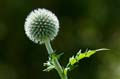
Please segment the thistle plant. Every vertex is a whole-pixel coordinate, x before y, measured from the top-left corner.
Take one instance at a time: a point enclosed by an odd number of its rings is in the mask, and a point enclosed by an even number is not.
[[[57,36],[59,29],[59,23],[58,19],[55,14],[54,14],[50,11],[43,8],[44,9],[39,8],[34,10],[27,16],[24,27],[26,35],[27,35],[29,39],[33,41],[34,43],[41,44],[45,44],[49,56],[47,57],[49,58],[47,62],[42,65],[47,66],[47,68],[42,71],[46,71],[48,72],[53,69],[55,69],[58,73],[61,79],[68,79],[67,74],[67,72],[74,68],[75,64],[79,62],[82,59],[86,57],[89,57],[97,52],[98,51],[107,50],[109,50],[105,48],[94,50],[89,50],[83,53],[81,53],[81,50],[78,51],[76,55],[69,58],[69,61],[67,65],[66,66],[66,67],[61,66],[61,65],[58,60],[62,54],[57,55],[55,51],[53,50],[51,45],[50,42],[51,41]]]

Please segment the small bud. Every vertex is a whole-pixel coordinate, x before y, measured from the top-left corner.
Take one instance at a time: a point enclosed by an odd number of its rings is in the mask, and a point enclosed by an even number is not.
[[[25,32],[29,39],[36,43],[42,44],[45,43],[46,40],[53,40],[54,38],[57,34],[59,30],[59,22],[56,16],[50,11],[45,9],[39,9],[41,8],[37,9],[33,11],[27,16],[24,27],[25,27]]]

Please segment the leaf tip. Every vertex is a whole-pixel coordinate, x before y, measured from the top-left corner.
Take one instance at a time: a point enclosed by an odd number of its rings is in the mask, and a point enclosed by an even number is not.
[[[96,52],[100,51],[109,50],[111,49],[104,48],[100,48],[102,49],[97,49]]]

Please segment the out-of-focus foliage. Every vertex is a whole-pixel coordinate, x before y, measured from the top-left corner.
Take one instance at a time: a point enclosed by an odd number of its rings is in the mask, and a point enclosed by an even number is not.
[[[104,48],[108,48],[112,50],[103,52],[99,53],[98,53],[90,58],[81,60],[79,64],[80,65],[76,69],[69,73],[69,79],[120,79],[120,56],[120,52],[119,54],[120,48],[120,0],[0,0],[0,79],[58,79],[59,77],[54,70],[48,73],[42,71],[44,68],[42,63],[49,59],[48,58],[47,52],[43,44],[42,46],[33,43],[27,38],[24,32],[24,25],[25,19],[31,10],[38,8],[46,8],[50,10],[55,13],[58,17],[60,21],[60,31],[56,39],[52,41],[53,48],[55,49],[57,53],[61,52],[65,52],[61,59],[60,59],[62,64],[65,65],[68,61],[69,57],[70,57],[76,53],[70,53],[72,52],[76,52],[80,49],[79,48],[83,49],[83,51],[87,48],[91,49]]]

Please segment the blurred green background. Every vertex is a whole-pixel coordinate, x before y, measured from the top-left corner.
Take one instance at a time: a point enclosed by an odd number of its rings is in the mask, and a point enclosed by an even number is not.
[[[35,44],[27,38],[24,32],[24,25],[25,19],[29,13],[30,12],[34,9],[39,8],[45,8],[50,10],[55,13],[58,17],[60,22],[60,30],[58,35],[52,43],[53,48],[59,53],[64,52],[64,54],[61,58],[60,62],[65,66],[65,64],[67,64],[69,57],[75,54],[81,48],[83,52],[87,49],[108,48],[112,50],[108,51],[105,51],[96,53],[96,54],[89,58],[86,58],[80,61],[77,68],[71,72],[69,72],[69,79],[120,79],[120,0],[0,0],[0,79],[60,79],[58,75],[55,70],[52,71],[47,73],[42,71],[45,67],[43,67],[43,63],[47,61],[48,59],[48,55],[46,49],[44,45],[41,45]]]

